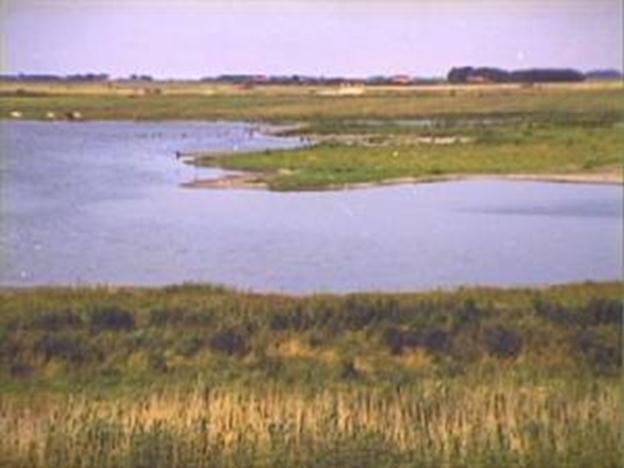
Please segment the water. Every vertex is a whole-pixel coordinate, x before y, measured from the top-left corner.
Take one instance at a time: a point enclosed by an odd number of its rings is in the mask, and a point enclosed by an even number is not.
[[[187,282],[213,282],[245,289],[299,293],[318,291],[411,290],[479,284],[506,285],[621,279],[621,211],[622,187],[485,180],[397,186],[352,191],[277,193],[258,190],[198,190],[179,187],[184,181],[221,175],[220,170],[198,169],[175,160],[175,150],[254,148],[297,145],[297,140],[251,134],[249,125],[216,123],[57,123],[3,122],[0,127],[3,147],[0,168],[2,191],[0,243],[0,285],[78,284],[95,283],[153,285]]]

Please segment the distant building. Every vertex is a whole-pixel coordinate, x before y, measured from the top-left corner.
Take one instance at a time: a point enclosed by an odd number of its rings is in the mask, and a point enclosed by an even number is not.
[[[404,85],[411,84],[412,80],[411,76],[401,74],[403,75],[395,75],[390,77],[389,79],[389,83],[391,84],[400,85]]]

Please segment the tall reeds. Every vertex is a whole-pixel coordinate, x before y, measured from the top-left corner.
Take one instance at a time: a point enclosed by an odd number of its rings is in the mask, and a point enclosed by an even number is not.
[[[519,386],[509,381],[489,382],[471,388],[460,380],[453,382],[447,380],[427,381],[417,387],[387,391],[357,388],[334,389],[317,392],[285,391],[279,387],[251,390],[227,388],[204,388],[200,385],[188,392],[167,391],[135,397],[99,401],[89,396],[60,397],[51,395],[36,403],[26,402],[18,397],[4,398],[0,406],[0,459],[13,466],[35,467],[176,466],[272,466],[285,463],[289,466],[331,466],[335,462],[364,460],[364,464],[347,466],[395,466],[399,465],[452,466],[513,465],[530,466],[616,466],[620,459],[621,409],[617,385],[598,385],[584,391],[568,392],[554,384]]]

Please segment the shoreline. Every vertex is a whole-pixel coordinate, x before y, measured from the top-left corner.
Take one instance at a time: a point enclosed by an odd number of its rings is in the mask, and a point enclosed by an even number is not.
[[[289,191],[333,191],[366,189],[378,187],[401,185],[460,181],[491,180],[541,182],[572,184],[605,185],[624,185],[624,177],[621,173],[610,172],[606,173],[584,174],[573,173],[569,174],[460,174],[434,175],[428,175],[417,177],[401,177],[376,181],[329,185],[315,188],[303,188]],[[200,189],[250,189],[271,190],[267,177],[272,177],[261,173],[247,172],[240,174],[228,175],[212,179],[199,179],[181,184],[183,188]]]

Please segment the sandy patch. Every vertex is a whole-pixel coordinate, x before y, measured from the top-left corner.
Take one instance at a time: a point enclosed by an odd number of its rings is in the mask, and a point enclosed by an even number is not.
[[[198,179],[182,184],[182,187],[189,188],[218,189],[240,189],[261,188],[266,189],[268,186],[266,182],[260,179],[261,175],[251,174],[238,174],[236,175],[230,175],[218,178],[210,179]]]

